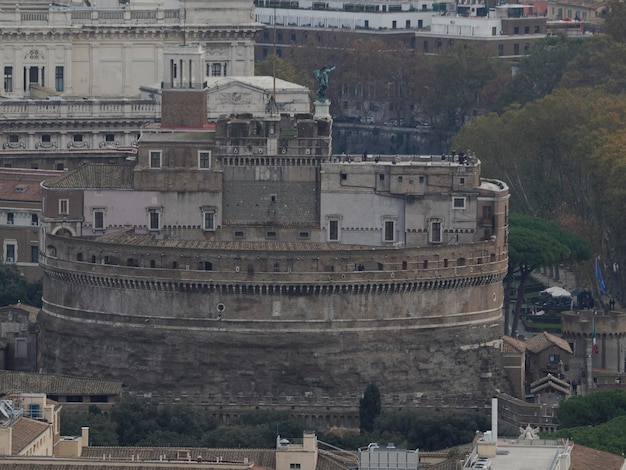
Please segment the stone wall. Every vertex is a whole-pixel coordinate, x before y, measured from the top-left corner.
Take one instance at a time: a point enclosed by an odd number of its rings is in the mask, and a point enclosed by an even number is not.
[[[70,239],[47,235],[47,246],[56,250],[41,256],[45,274],[44,307],[40,316],[44,371],[121,380],[135,390],[268,396],[293,395],[340,396],[358,394],[371,382],[380,384],[389,395],[411,391],[433,395],[456,395],[467,392],[490,394],[501,384],[500,350],[502,290],[500,280],[506,269],[506,259],[488,263],[442,268],[394,270],[400,260],[439,254],[459,247],[356,249],[347,245],[328,251],[273,250],[257,245],[255,252],[221,249],[212,251],[196,243],[193,248],[169,247],[166,240],[161,247]],[[117,252],[117,256],[160,254],[214,259],[216,271],[146,268],[143,261],[135,267],[102,264],[73,261],[77,250],[84,250],[84,260],[93,252]],[[248,272],[224,269],[242,257],[253,258],[279,256],[283,270],[285,257],[292,257],[293,271]],[[320,258],[317,270],[332,262],[343,268],[366,256],[388,262],[378,270],[312,271],[309,256]]]

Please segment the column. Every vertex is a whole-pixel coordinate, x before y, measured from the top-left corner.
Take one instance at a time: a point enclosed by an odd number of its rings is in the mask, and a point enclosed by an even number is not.
[[[586,395],[592,390],[594,385],[593,382],[593,339],[590,337],[585,337],[585,358],[587,381],[587,387],[585,393]]]

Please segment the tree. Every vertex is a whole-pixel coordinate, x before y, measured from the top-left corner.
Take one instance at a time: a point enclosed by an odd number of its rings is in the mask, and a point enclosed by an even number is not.
[[[309,72],[297,69],[295,65],[280,58],[270,55],[263,60],[256,63],[255,66],[255,76],[274,76],[274,72],[277,78],[301,85],[306,87],[313,91],[315,90],[315,82]]]
[[[559,84],[568,64],[580,49],[583,43],[580,39],[572,39],[564,35],[548,37],[535,43],[527,55],[520,61],[517,72],[512,80],[504,90],[500,98],[501,107],[506,107],[515,103],[523,105],[546,96],[552,92]]]
[[[380,392],[377,386],[373,384],[369,384],[366,388],[363,396],[360,400],[359,408],[360,428],[361,432],[372,432],[374,428],[374,422],[381,412],[381,397]]]
[[[0,265],[0,306],[12,305],[19,302],[34,306],[41,307],[42,287],[41,281],[30,283],[22,276],[15,265],[9,264]]]
[[[626,23],[626,4],[619,0],[608,0],[608,13],[605,18],[604,23],[603,31],[610,36],[616,41],[623,43],[626,43],[626,31],[624,27]]]
[[[562,230],[554,223],[534,217],[517,214],[511,214],[509,220],[509,259],[508,270],[505,282],[507,286],[505,294],[505,334],[508,334],[508,323],[509,301],[508,295],[513,277],[519,275],[519,281],[516,294],[516,302],[510,336],[516,337],[518,324],[524,297],[526,283],[531,273],[539,267],[550,266],[558,262],[571,261],[581,261],[591,256],[591,249],[589,245],[573,234]]]
[[[626,43],[614,41],[611,37],[604,35],[597,35],[591,39],[583,41],[576,54],[569,62],[564,73],[559,86],[569,88],[583,88],[598,90],[608,94],[621,94],[626,92]]]
[[[503,84],[500,78],[508,73],[503,63],[497,59],[490,56],[487,51],[465,43],[457,43],[445,49],[438,55],[431,58],[430,80],[425,85],[425,94],[423,102],[423,111],[430,116],[441,117],[440,126],[452,130],[457,130],[466,120],[481,108],[481,97],[487,88],[492,95],[494,84]]]
[[[80,436],[82,431],[81,429],[84,425],[89,427],[89,443],[84,443],[84,445],[104,446],[118,446],[118,438],[115,430],[115,426],[102,412],[96,405],[90,405],[88,413],[82,412],[76,412],[63,409],[61,413],[61,434],[67,436]]]

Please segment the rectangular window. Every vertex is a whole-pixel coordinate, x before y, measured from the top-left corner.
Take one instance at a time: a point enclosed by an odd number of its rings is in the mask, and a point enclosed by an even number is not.
[[[207,231],[211,231],[215,230],[215,214],[212,212],[205,212],[204,214],[203,229]]]
[[[10,225],[14,224],[14,213],[10,212],[8,213],[7,214],[7,224],[11,224]]]
[[[34,213],[32,213],[31,216],[31,225],[35,226],[39,225],[39,223],[38,214]]]
[[[387,220],[385,221],[384,222],[384,236],[383,241],[386,242],[394,242],[395,240],[395,222],[391,220]]]
[[[560,355],[554,354],[556,355],[550,355],[549,358],[549,362],[554,364],[555,363],[559,363],[560,359]]]
[[[8,263],[15,263],[16,261],[16,245],[12,244],[7,244],[6,246],[5,261]]]
[[[520,49],[519,44],[515,43],[514,46],[514,55],[519,55],[520,53]]]
[[[115,135],[113,134],[108,133],[106,134],[105,135],[105,142],[114,142],[115,140]]]
[[[42,136],[41,134],[41,142],[44,143],[50,143],[51,141],[51,135],[47,134],[43,134]]]
[[[4,91],[7,92],[13,92],[13,67],[11,66],[5,66],[4,69]]]
[[[37,263],[38,261],[38,257],[39,253],[38,246],[34,245],[32,245],[31,248],[31,263]]]
[[[60,162],[61,163],[56,163],[56,170],[61,171],[65,170],[64,169],[64,163]]]
[[[98,210],[99,211],[94,211],[93,216],[94,214],[94,220],[93,225],[94,229],[104,229],[104,211]]]
[[[514,34],[517,34],[515,35],[519,34],[519,30],[520,32],[519,26],[515,26],[514,29]]]
[[[55,90],[58,92],[63,92],[64,90],[64,67],[62,66],[56,66],[55,69]]]
[[[275,231],[267,231],[266,234],[266,238],[271,239],[275,239],[277,236],[277,232]]]
[[[76,142],[82,142],[83,140],[83,135],[81,134],[74,134],[73,137],[73,141]]]
[[[290,469],[299,469],[301,468],[301,464],[299,463],[290,463]]]
[[[15,355],[16,359],[26,359],[27,357],[27,339],[25,338],[16,338],[15,341]]]
[[[211,152],[209,151],[199,151],[198,154],[198,168],[203,169],[210,169],[211,167]]]
[[[212,65],[212,76],[221,76],[222,74],[222,67],[220,63],[215,63],[213,64]]]
[[[498,47],[498,55],[500,56],[504,56],[504,44],[499,44]]]
[[[12,143],[18,143],[19,141],[19,136],[15,134],[11,134],[10,136],[9,134],[9,142]]]
[[[298,238],[301,239],[309,239],[310,237],[310,233],[307,231],[300,231],[298,235]]]
[[[160,151],[150,151],[149,154],[149,167],[152,168],[156,169],[161,168],[162,162],[162,152]]]
[[[464,197],[454,197],[453,200],[453,208],[456,209],[466,209],[466,198]]]
[[[442,223],[440,219],[434,219],[436,220],[431,220],[430,225],[430,229],[429,233],[430,237],[430,243],[442,243]]]
[[[149,230],[160,230],[160,212],[157,210],[150,210],[149,213]]]
[[[244,231],[235,231],[234,233],[234,237],[237,238],[244,238],[245,236],[245,235]]]
[[[328,236],[328,240],[331,241],[339,241],[339,220],[331,220],[329,221]]]
[[[60,200],[59,201],[59,214],[68,214],[69,212],[69,200],[67,199],[62,199]]]

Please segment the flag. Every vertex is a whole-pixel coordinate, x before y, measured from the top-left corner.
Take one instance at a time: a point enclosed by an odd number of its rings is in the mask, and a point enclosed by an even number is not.
[[[601,294],[606,294],[606,287],[603,279],[602,274],[600,269],[599,258],[596,258],[596,277],[598,282],[599,288]]]
[[[595,315],[594,314],[593,321],[593,331],[592,335],[593,347],[593,353],[597,354],[598,352],[597,340],[596,335]]]

